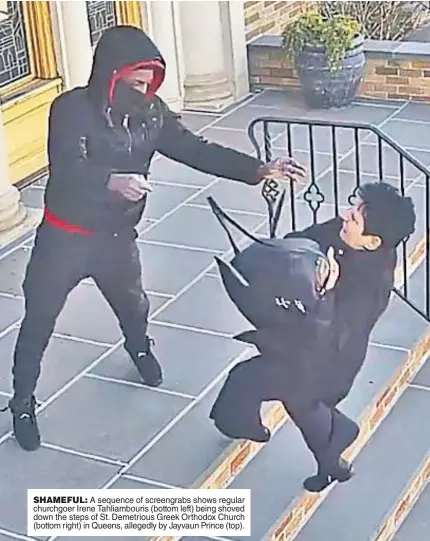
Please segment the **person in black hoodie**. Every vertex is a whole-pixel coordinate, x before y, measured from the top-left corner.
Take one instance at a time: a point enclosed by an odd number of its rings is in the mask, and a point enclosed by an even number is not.
[[[357,202],[344,216],[289,234],[284,238],[316,242],[322,253],[328,254],[330,287],[326,329],[317,335],[308,324],[313,317],[296,318],[293,309],[282,330],[261,328],[245,332],[234,338],[256,346],[259,354],[233,367],[210,412],[210,417],[219,431],[231,438],[243,438],[266,443],[271,437],[270,430],[261,423],[260,408],[263,401],[279,400],[301,432],[308,447],[315,457],[318,468],[317,474],[304,480],[305,490],[318,493],[335,480],[345,482],[351,478],[352,468],[340,455],[352,444],[359,434],[359,427],[339,410],[338,406],[348,394],[365,359],[372,330],[387,307],[393,286],[397,259],[396,248],[414,232],[416,219],[413,202],[386,183],[365,184],[359,189]],[[295,249],[305,257],[310,248],[300,244]],[[316,282],[313,272],[307,279],[311,283]],[[295,285],[290,277],[290,288]],[[301,295],[296,291],[291,295]]]
[[[117,316],[125,338],[124,346],[144,382],[151,387],[162,383],[162,369],[151,348],[153,341],[147,335],[148,299],[142,287],[139,253],[135,241],[137,234],[135,229],[141,218],[145,207],[149,186],[146,181],[151,161],[156,152],[203,172],[237,181],[256,185],[269,174],[280,173],[288,177],[304,177],[305,169],[289,157],[266,165],[252,156],[208,142],[188,131],[155,93],[163,82],[166,66],[158,48],[144,32],[131,26],[119,26],[105,31],[96,48],[93,66],[88,85],[65,92],[54,101],[50,110],[48,145],[50,172],[45,194],[45,208],[43,220],[38,228],[33,249],[24,280],[25,312],[14,352],[13,375],[14,394],[8,406],[12,413],[14,434],[22,449],[35,450],[40,446],[40,435],[35,413],[35,391],[41,368],[42,357],[55,327],[56,322],[69,294],[81,280],[91,276]]]

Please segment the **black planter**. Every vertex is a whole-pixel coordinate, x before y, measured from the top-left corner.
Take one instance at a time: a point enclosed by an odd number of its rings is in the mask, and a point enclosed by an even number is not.
[[[352,47],[346,53],[336,71],[331,71],[328,66],[324,49],[307,47],[296,57],[295,62],[302,90],[307,104],[313,108],[327,109],[335,107],[343,107],[349,105],[354,98],[356,94],[364,73],[366,63],[363,44],[363,37],[359,36],[355,39]]]

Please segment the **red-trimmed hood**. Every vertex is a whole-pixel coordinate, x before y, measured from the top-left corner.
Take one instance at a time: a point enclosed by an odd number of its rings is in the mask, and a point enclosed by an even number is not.
[[[147,98],[152,98],[165,79],[165,62],[158,48],[148,36],[140,29],[130,26],[119,26],[108,29],[103,34],[96,47],[91,75],[88,84],[88,88],[92,101],[103,108],[112,104],[115,93],[116,84],[120,78],[135,69],[144,67],[153,69],[154,73],[153,81],[148,87]]]

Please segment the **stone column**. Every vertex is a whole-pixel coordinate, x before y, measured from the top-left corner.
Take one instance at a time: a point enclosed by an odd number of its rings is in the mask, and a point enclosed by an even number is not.
[[[167,67],[165,79],[160,89],[157,93],[169,106],[174,112],[180,112],[182,108],[182,84],[179,66],[181,59],[181,37],[177,35],[176,29],[177,17],[175,2],[163,0],[165,1],[154,1],[146,2],[146,12],[148,24],[148,33],[160,50],[166,62]]]
[[[9,172],[8,156],[1,110],[0,108],[0,233],[6,232],[11,230],[15,227],[20,225],[25,221],[27,214],[26,210],[21,200],[19,191],[15,186],[11,184]]]
[[[81,0],[57,2],[51,2],[57,45],[57,49],[61,67],[62,74],[66,89],[70,89],[76,86],[85,85],[88,81],[92,65],[93,53],[91,41],[90,28],[87,13],[86,1]]]
[[[181,26],[185,67],[184,96],[184,106],[191,109],[202,109],[210,111],[217,111],[231,104],[234,100],[232,83],[229,79],[224,53],[223,37],[223,27],[221,13],[221,1],[206,1],[180,2]]]
[[[228,74],[233,84],[235,101],[241,99],[249,93],[248,59],[247,55],[246,32],[244,2],[240,1],[221,1],[221,15],[223,27],[223,34],[224,52]]]

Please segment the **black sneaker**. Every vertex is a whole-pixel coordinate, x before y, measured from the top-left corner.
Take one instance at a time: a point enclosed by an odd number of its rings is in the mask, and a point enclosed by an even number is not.
[[[155,343],[153,339],[147,338],[145,348],[141,351],[135,353],[129,352],[130,356],[136,367],[142,379],[146,385],[153,387],[158,387],[163,381],[163,375],[161,367],[151,348]]]
[[[358,425],[338,410],[333,410],[333,425],[329,443],[327,448],[320,457],[320,461],[317,475],[306,478],[303,484],[305,490],[312,492],[321,492],[331,484],[336,481],[343,483],[348,481],[354,476],[353,466],[341,457],[342,453],[351,445],[359,435],[360,429]]]
[[[330,475],[326,475],[319,471],[317,475],[309,477],[303,482],[304,489],[309,492],[316,493],[321,492],[336,481],[343,483],[349,481],[353,477],[354,473],[352,465],[342,458],[339,460],[339,468],[338,468],[335,476]]]
[[[41,443],[40,434],[35,413],[36,403],[34,396],[33,396],[25,400],[18,400],[14,398],[10,401],[8,407],[2,410],[10,409],[12,414],[14,435],[21,448],[27,451],[34,451],[38,449]]]
[[[259,443],[267,443],[271,438],[271,433],[269,429],[263,425],[256,427],[251,431],[239,431],[231,432],[225,429],[220,427],[215,421],[214,424],[218,431],[226,437],[230,439],[243,439],[253,441]]]

